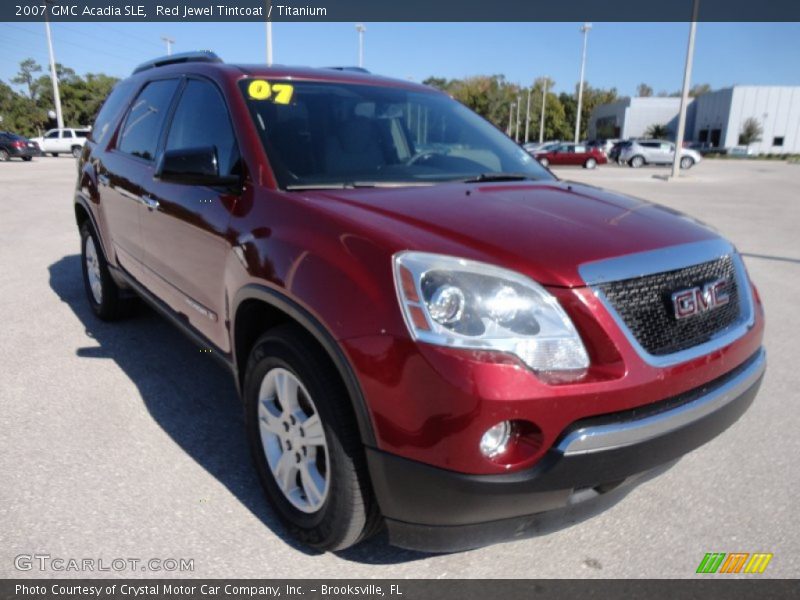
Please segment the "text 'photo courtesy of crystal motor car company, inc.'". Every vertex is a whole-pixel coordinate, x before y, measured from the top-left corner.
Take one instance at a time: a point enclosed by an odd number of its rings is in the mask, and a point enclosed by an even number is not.
[[[229,368],[244,402],[246,429],[258,474],[271,506],[297,540],[319,549],[336,550],[355,545],[385,527],[394,546],[431,551],[455,551],[508,539],[566,513],[590,512],[723,432],[749,408],[765,372],[763,305],[736,248],[707,226],[664,207],[581,184],[561,181],[499,130],[444,93],[424,85],[372,75],[361,69],[314,69],[226,64],[207,51],[148,61],[115,88],[101,110],[79,160],[74,212],[80,235],[86,297],[97,318],[120,319],[132,295],[144,298]]]

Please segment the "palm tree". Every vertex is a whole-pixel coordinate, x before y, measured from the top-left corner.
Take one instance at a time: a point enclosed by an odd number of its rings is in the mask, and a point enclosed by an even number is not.
[[[645,135],[653,139],[658,139],[665,138],[669,136],[670,132],[666,125],[657,124],[653,124],[646,130]]]

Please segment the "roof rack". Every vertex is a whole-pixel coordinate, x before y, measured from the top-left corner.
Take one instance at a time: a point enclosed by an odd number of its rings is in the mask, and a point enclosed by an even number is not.
[[[218,63],[223,62],[222,59],[213,52],[205,50],[203,51],[195,51],[175,54],[164,56],[144,62],[134,69],[133,74],[149,69],[174,64],[193,62]]]
[[[366,69],[362,67],[354,66],[332,66],[324,68],[329,69],[343,71],[351,71],[356,72],[365,73],[369,74],[371,72]]]

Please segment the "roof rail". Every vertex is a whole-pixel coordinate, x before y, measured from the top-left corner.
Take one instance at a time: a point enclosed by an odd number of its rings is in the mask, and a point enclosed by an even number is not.
[[[213,52],[207,50],[187,52],[164,56],[144,62],[134,69],[133,74],[152,68],[173,64],[193,62],[218,63],[223,62],[222,59]]]
[[[351,71],[356,72],[365,73],[369,74],[371,72],[366,69],[362,67],[354,66],[330,66],[324,68],[329,69],[343,71]]]

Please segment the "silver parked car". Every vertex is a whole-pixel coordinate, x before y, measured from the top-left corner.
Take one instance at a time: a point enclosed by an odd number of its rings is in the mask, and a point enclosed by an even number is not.
[[[671,142],[662,140],[634,140],[621,147],[618,161],[634,168],[638,168],[647,164],[672,164],[675,151],[675,144]],[[688,169],[703,159],[700,153],[688,148],[681,148],[680,168]]]

